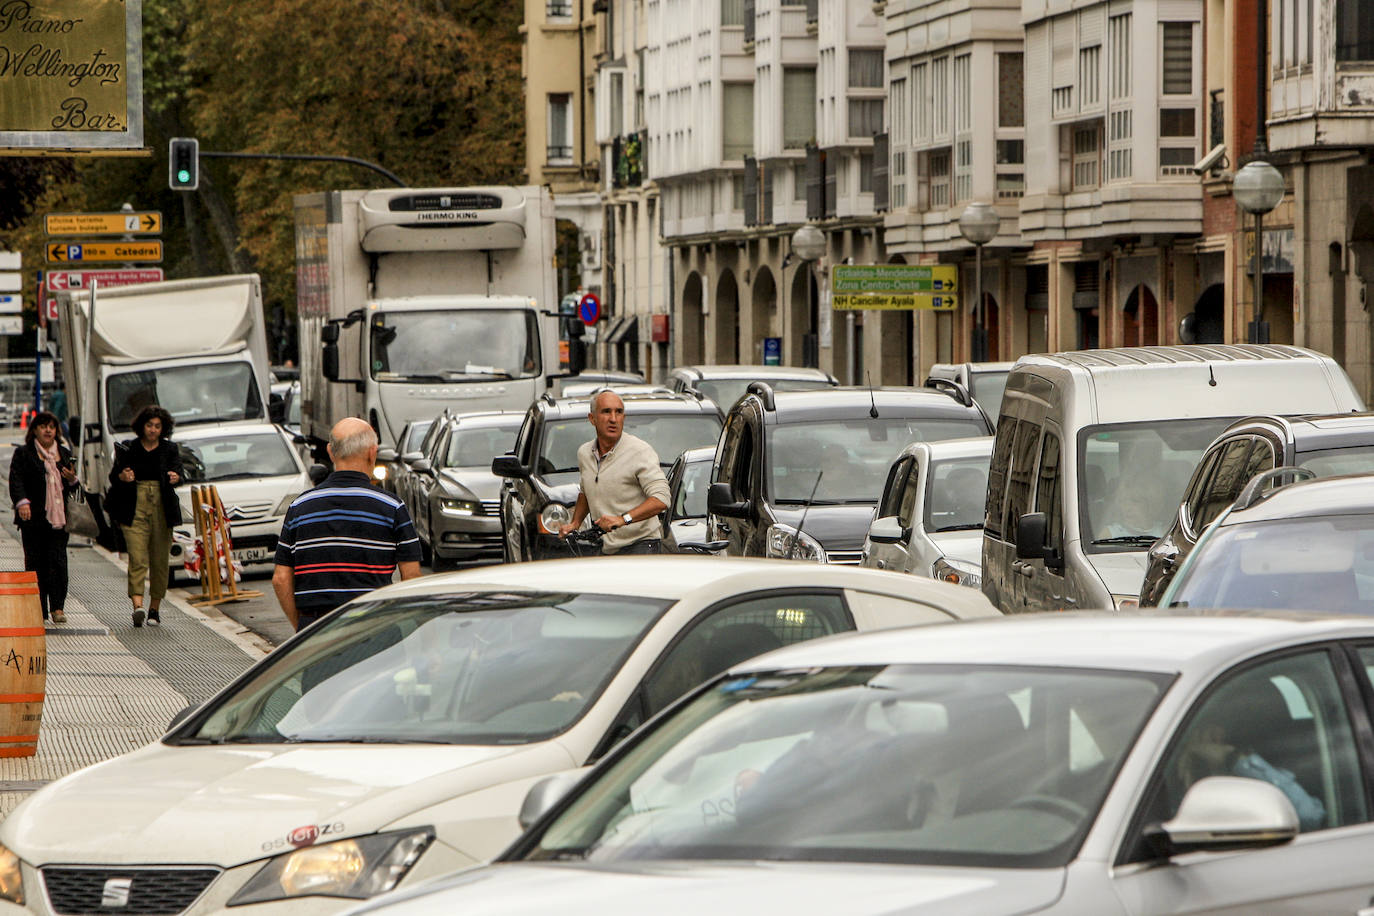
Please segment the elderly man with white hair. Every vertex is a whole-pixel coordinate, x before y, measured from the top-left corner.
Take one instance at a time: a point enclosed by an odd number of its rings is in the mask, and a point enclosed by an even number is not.
[[[370,472],[375,465],[379,439],[370,425],[358,418],[343,419],[333,427],[328,448],[335,469],[325,480],[293,501],[284,518],[276,553],[273,587],[285,614],[298,631],[351,599],[389,583],[398,566],[402,580],[420,576],[420,546],[413,524],[404,503],[374,485]]]

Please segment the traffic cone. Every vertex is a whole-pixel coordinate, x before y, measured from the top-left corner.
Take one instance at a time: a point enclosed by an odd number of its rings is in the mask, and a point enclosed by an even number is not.
[[[27,430],[29,419],[29,410],[28,405],[24,405],[21,410],[20,423],[19,427],[21,431]]]

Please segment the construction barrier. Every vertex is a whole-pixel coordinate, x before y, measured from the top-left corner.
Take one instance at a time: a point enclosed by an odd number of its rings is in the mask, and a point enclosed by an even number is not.
[[[193,605],[205,604],[212,605],[261,597],[263,592],[239,589],[237,582],[241,569],[237,568],[233,557],[230,527],[216,488],[212,485],[192,485],[191,490],[192,513],[195,524],[196,542],[194,550],[187,553],[188,570],[198,566],[202,590],[201,595],[190,600]]]
[[[45,631],[36,573],[32,572],[0,572],[0,757],[29,757],[36,753],[46,686],[46,650]]]

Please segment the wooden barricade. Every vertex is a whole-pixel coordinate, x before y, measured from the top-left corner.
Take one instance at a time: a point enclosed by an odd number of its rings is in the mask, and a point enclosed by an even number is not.
[[[0,572],[0,757],[27,757],[36,754],[46,683],[46,650],[45,631],[36,573],[32,572]]]
[[[189,602],[194,605],[212,605],[263,596],[261,591],[239,589],[233,573],[232,546],[230,527],[216,488],[212,485],[192,485],[191,490],[192,509],[197,542],[203,550],[200,572],[202,594]],[[221,576],[221,558],[227,575]]]

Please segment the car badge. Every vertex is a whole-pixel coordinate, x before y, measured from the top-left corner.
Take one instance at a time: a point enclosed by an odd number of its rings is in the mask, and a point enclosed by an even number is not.
[[[294,847],[300,848],[312,845],[317,839],[319,835],[319,828],[315,825],[308,825],[310,826],[298,827],[291,831],[288,836],[288,842]]]
[[[120,908],[128,906],[130,899],[132,883],[132,878],[111,878],[106,880],[103,886],[101,901],[101,906],[108,908]]]
[[[241,520],[249,517],[249,512],[233,504],[225,510],[226,517],[231,520]]]

